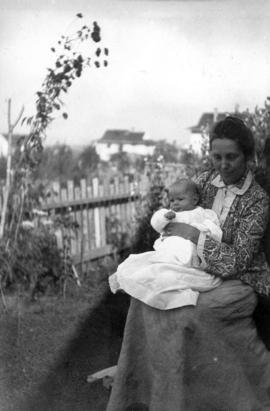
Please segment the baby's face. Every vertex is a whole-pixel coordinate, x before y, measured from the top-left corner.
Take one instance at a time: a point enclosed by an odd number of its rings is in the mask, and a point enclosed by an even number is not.
[[[170,207],[173,211],[177,212],[182,211],[186,211],[194,209],[197,203],[198,198],[197,200],[195,193],[189,188],[191,187],[187,187],[185,183],[174,186],[169,189],[169,193],[168,195],[170,203]]]

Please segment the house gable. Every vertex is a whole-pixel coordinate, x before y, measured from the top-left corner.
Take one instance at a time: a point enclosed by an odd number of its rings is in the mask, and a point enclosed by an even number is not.
[[[127,130],[113,129],[111,130],[107,130],[98,142],[102,143],[121,144],[142,144],[144,135],[146,133],[142,132],[136,132]]]
[[[147,139],[144,140],[145,132],[139,132],[131,131],[123,129],[111,129],[106,131],[100,139],[96,143],[96,149],[102,160],[109,160],[111,155],[120,152],[126,152],[127,154],[142,155],[152,155],[156,144],[153,140]]]
[[[216,114],[212,112],[213,113],[203,113],[201,116],[197,125],[189,127],[190,131],[195,134],[200,133],[200,135],[205,128],[208,129],[212,127],[214,123],[214,122],[223,120],[224,119],[225,119],[228,114],[229,113],[220,113]]]

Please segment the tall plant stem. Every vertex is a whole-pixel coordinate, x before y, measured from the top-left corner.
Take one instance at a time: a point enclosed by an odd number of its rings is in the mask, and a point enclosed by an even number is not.
[[[14,244],[16,244],[18,235],[19,228],[21,223],[23,212],[24,203],[25,197],[25,192],[24,189],[21,196],[21,200],[19,216],[16,228],[14,239]]]
[[[22,116],[24,109],[24,107],[22,107],[19,114],[17,118],[13,124],[11,122],[11,99],[8,99],[8,148],[7,159],[6,180],[4,194],[3,206],[1,214],[0,231],[0,240],[3,238],[7,211],[8,200],[10,191],[11,183],[11,175],[12,171],[11,167],[12,153],[12,140],[14,128],[15,128]]]

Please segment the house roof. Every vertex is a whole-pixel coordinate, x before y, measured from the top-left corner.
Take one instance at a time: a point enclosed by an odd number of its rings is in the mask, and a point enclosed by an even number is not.
[[[104,135],[97,141],[100,143],[105,143],[126,144],[134,144],[132,145],[140,144],[149,145],[149,144],[153,145],[155,143],[151,140],[143,140],[143,138],[145,134],[144,132],[136,132],[127,130],[119,129],[112,129],[105,131]]]
[[[14,133],[13,135],[12,133],[12,146],[15,146],[20,142],[26,137],[26,134],[19,134]],[[2,137],[3,135],[8,142],[8,133],[3,133],[2,135]]]
[[[210,128],[211,128],[215,121],[220,121],[224,119],[229,114],[227,113],[220,113],[216,114],[212,112],[213,113],[203,113],[201,116],[197,125],[189,127],[192,133],[201,133],[203,129],[207,127]]]

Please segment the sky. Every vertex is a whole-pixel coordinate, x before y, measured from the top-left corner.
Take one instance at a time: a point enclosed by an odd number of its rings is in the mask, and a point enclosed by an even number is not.
[[[188,144],[190,136],[188,127],[195,125],[203,112],[220,111],[233,111],[237,103],[243,111],[246,107],[253,111],[256,106],[262,106],[270,91],[270,2],[266,0],[180,0],[69,0],[0,0],[0,133],[7,132],[7,99],[12,98],[12,117],[14,121],[23,104],[26,117],[34,114],[35,93],[39,90],[46,73],[46,68],[54,65],[54,55],[50,49],[55,45],[61,35],[71,35],[85,22],[98,21],[102,32],[102,44],[110,49],[109,67],[98,69],[92,68],[86,69],[81,78],[77,79],[64,97],[65,111],[70,115],[66,121],[60,115],[53,121],[47,131],[46,144],[61,143],[72,145],[86,145],[101,137],[107,129],[114,128],[144,131],[146,136],[155,140],[163,139],[183,145]],[[84,17],[83,22],[75,16],[80,12]],[[23,128],[17,127],[15,132],[26,132]]]

